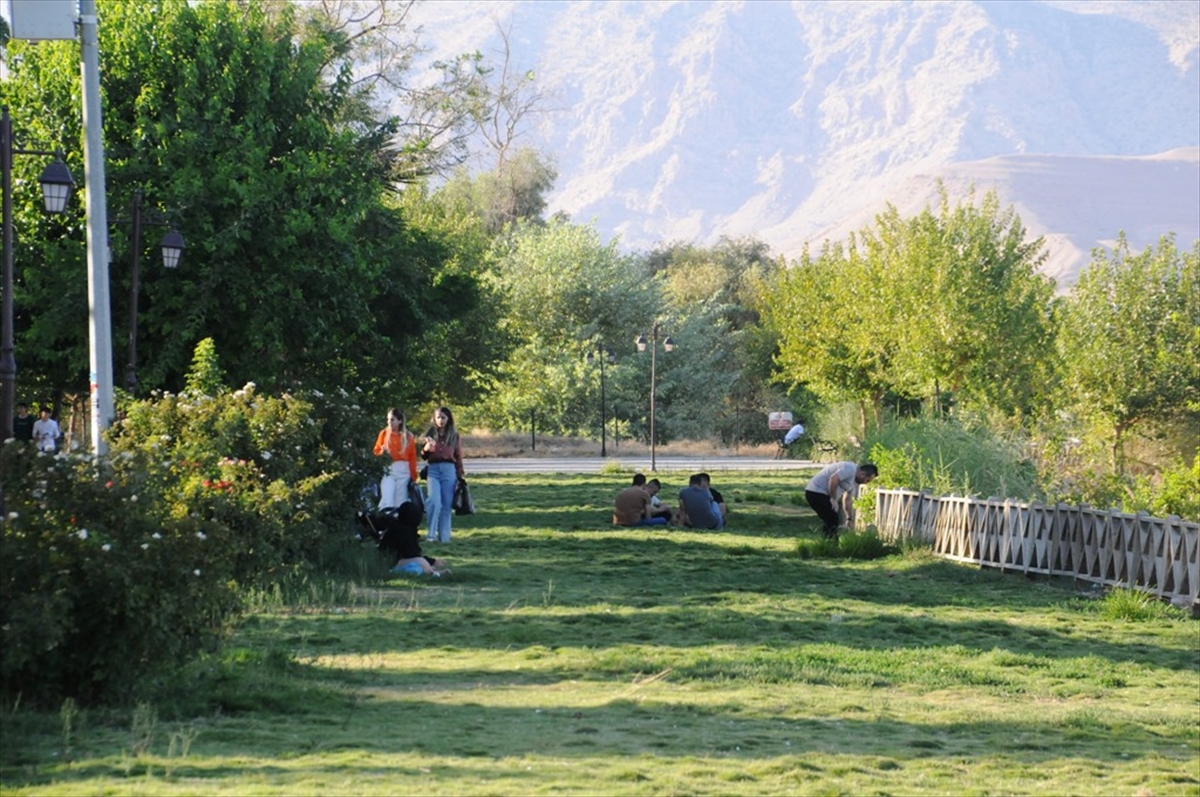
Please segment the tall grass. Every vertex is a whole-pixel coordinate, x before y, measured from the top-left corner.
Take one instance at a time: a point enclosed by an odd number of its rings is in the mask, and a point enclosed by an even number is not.
[[[1038,495],[1036,467],[1017,443],[997,437],[985,426],[965,426],[954,420],[924,417],[899,420],[874,431],[863,444],[868,453],[864,457],[879,466],[879,478],[873,483],[876,487],[928,490],[936,494],[984,497],[1013,497],[1022,500],[1034,500]],[[859,511],[866,517],[874,517],[874,493],[866,490],[859,501]]]

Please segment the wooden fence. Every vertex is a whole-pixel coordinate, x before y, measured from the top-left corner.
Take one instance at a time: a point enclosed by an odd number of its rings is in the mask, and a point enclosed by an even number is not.
[[[1085,506],[1028,504],[1010,500],[936,496],[921,491],[881,489],[876,491],[876,523],[880,536],[890,541],[911,539],[931,544],[936,555],[955,560],[1029,574],[1068,576],[1102,585],[1140,588],[1196,612],[1200,604],[1200,525],[1172,516],[1164,520],[1144,513],[1128,514],[1115,510],[1099,510]]]

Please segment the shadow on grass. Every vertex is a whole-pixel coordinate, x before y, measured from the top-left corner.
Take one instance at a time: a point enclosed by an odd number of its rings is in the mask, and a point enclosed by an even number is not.
[[[8,790],[54,784],[59,788],[81,781],[164,778],[164,764],[170,765],[170,780],[182,780],[197,789],[235,779],[287,784],[289,778],[304,778],[307,783],[386,781],[405,794],[408,779],[500,779],[544,785],[545,773],[497,766],[502,759],[535,760],[606,758],[616,766],[645,769],[644,780],[652,780],[690,758],[706,759],[711,767],[769,765],[816,776],[842,765],[821,756],[853,756],[885,773],[917,758],[954,762],[991,756],[1013,758],[1026,768],[1075,762],[1087,768],[1096,764],[1095,743],[1118,737],[1122,759],[1153,759],[1185,768],[1194,754],[1187,744],[1164,744],[1189,737],[1184,729],[1168,740],[1162,734],[1107,722],[1101,713],[1083,710],[1019,721],[903,722],[855,705],[844,705],[837,723],[788,707],[753,712],[735,703],[716,705],[620,697],[596,704],[560,705],[548,710],[430,702],[406,692],[381,691],[368,702],[352,700],[335,688],[312,687],[286,723],[263,718],[252,750],[245,749],[245,727],[205,728],[203,752],[184,759],[102,757],[76,761],[68,767],[6,768],[3,781]],[[1198,784],[1200,777],[1173,775],[1176,783]],[[397,753],[419,759],[418,764],[396,764]],[[332,758],[317,755],[342,750],[355,755]],[[441,757],[480,760],[477,764],[445,760]],[[510,782],[504,793],[533,793],[516,791]]]

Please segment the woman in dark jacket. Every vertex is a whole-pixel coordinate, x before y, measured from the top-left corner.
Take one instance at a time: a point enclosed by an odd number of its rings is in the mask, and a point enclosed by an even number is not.
[[[428,542],[449,542],[451,538],[452,503],[456,484],[464,475],[460,437],[455,425],[451,411],[443,405],[434,412],[432,425],[426,430],[424,445],[421,454],[428,464],[427,482],[428,486],[427,510],[428,514]]]

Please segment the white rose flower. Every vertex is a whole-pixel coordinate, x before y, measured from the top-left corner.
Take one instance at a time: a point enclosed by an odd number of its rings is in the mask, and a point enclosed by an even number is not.
[[[201,575],[201,569],[197,568],[193,570],[193,574],[197,577]]]
[[[105,552],[107,552],[111,550],[111,544],[106,543],[101,546],[101,550]]]
[[[82,540],[87,540],[89,535],[87,529],[81,529],[76,535]]]

